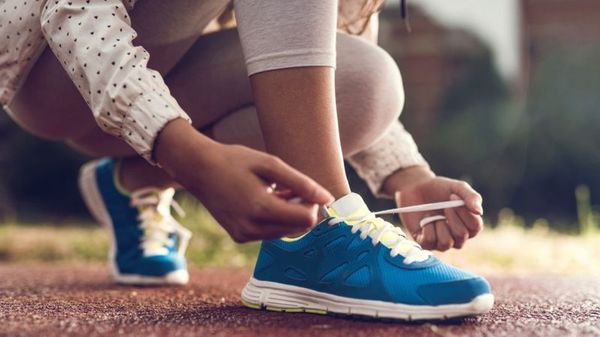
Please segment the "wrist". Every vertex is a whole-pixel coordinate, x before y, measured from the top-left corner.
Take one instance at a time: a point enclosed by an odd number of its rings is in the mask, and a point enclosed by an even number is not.
[[[167,124],[158,135],[154,147],[154,158],[159,165],[174,178],[178,177],[183,169],[193,167],[196,169],[205,167],[210,165],[209,161],[216,146],[218,144],[198,131],[186,121],[182,119],[175,119]]]
[[[435,177],[435,173],[427,166],[420,166],[413,166],[397,170],[385,179],[381,189],[383,193],[393,196],[397,191],[401,191],[410,186],[426,181]]]

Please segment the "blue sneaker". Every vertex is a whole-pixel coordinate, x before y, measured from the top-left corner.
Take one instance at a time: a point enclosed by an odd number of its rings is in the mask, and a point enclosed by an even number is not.
[[[299,238],[263,241],[253,275],[241,294],[243,304],[252,308],[288,312],[328,313],[408,320],[443,319],[483,314],[491,309],[494,299],[488,282],[483,278],[458,269],[442,262],[414,242],[406,238],[401,230],[370,212],[360,196],[356,194],[349,194],[332,204],[328,210],[332,217],[323,221],[312,230]]]
[[[114,279],[118,283],[140,285],[182,285],[188,282],[189,276],[184,255],[191,233],[177,222],[170,213],[171,205],[181,210],[173,199],[174,189],[159,190],[155,188],[146,188],[127,195],[117,183],[115,162],[110,159],[103,159],[85,164],[81,169],[79,183],[83,198],[92,215],[110,230],[111,244],[109,262]]]

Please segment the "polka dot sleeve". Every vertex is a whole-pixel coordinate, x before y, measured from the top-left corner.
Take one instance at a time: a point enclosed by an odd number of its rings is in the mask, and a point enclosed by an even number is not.
[[[73,81],[91,109],[97,122],[102,130],[124,140],[141,155],[152,163],[152,149],[157,135],[169,121],[179,118],[190,119],[171,95],[159,72],[147,68],[149,53],[142,47],[133,45],[132,42],[137,36],[131,25],[126,6],[131,7],[134,1],[106,0],[56,0],[47,2],[41,13],[42,30],[51,48]]]

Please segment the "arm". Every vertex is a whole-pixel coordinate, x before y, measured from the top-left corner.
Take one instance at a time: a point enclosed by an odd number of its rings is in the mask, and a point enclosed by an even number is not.
[[[447,250],[452,247],[461,248],[467,239],[476,236],[483,228],[482,213],[482,197],[465,182],[436,176],[418,150],[417,146],[412,137],[398,121],[385,133],[381,139],[368,148],[349,158],[349,162],[367,183],[372,192],[376,195],[384,197],[394,197],[398,207],[454,199],[463,199],[466,203],[466,207],[447,210],[443,213],[447,220],[437,222],[421,229],[419,223],[421,219],[434,214],[420,213],[403,214],[401,218],[403,223],[415,239],[427,249]],[[360,35],[373,43],[376,43],[378,26],[376,14],[371,17],[369,27]]]
[[[100,128],[106,132],[122,139],[146,159],[151,160],[153,146],[157,135],[168,122],[178,118],[191,121],[172,96],[159,73],[146,67],[150,56],[142,46],[134,46],[132,42],[137,35],[131,26],[129,15],[124,4],[119,0],[95,1],[93,5],[84,0],[60,1],[48,1],[41,13],[42,30],[51,48],[91,109]]]
[[[100,127],[106,132],[124,140],[148,161],[155,159],[178,181],[198,198],[237,242],[278,237],[306,229],[316,223],[317,205],[329,202],[331,197],[324,189],[308,178],[271,156],[240,147],[222,145],[207,138],[192,127],[187,116],[172,96],[159,73],[146,67],[149,56],[144,48],[131,44],[137,35],[130,24],[130,18],[122,2],[118,0],[95,1],[91,6],[87,0],[58,0],[47,2],[41,16],[43,32],[51,48],[91,109]],[[303,205],[290,204],[268,191],[267,186],[274,182],[285,185],[307,202]],[[279,225],[284,218],[288,226]]]

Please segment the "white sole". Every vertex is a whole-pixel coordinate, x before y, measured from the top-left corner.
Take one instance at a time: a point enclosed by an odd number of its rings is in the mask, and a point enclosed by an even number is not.
[[[250,308],[284,312],[302,312],[322,314],[335,314],[365,316],[375,318],[406,320],[438,320],[484,314],[490,310],[494,303],[494,297],[491,293],[478,296],[468,303],[460,304],[432,306],[399,304],[380,301],[356,299],[329,294],[300,287],[271,282],[257,280],[252,277],[241,293],[242,303]]]
[[[108,228],[110,234],[109,236],[111,241],[108,259],[109,264],[109,268],[115,282],[122,284],[137,285],[184,285],[188,283],[189,279],[189,273],[185,270],[178,270],[159,277],[153,277],[136,274],[121,274],[115,264],[116,244],[116,239],[114,234],[112,221],[102,199],[96,183],[96,168],[99,161],[93,161],[81,166],[79,178],[79,186],[80,192],[85,203],[91,214],[99,223]]]

